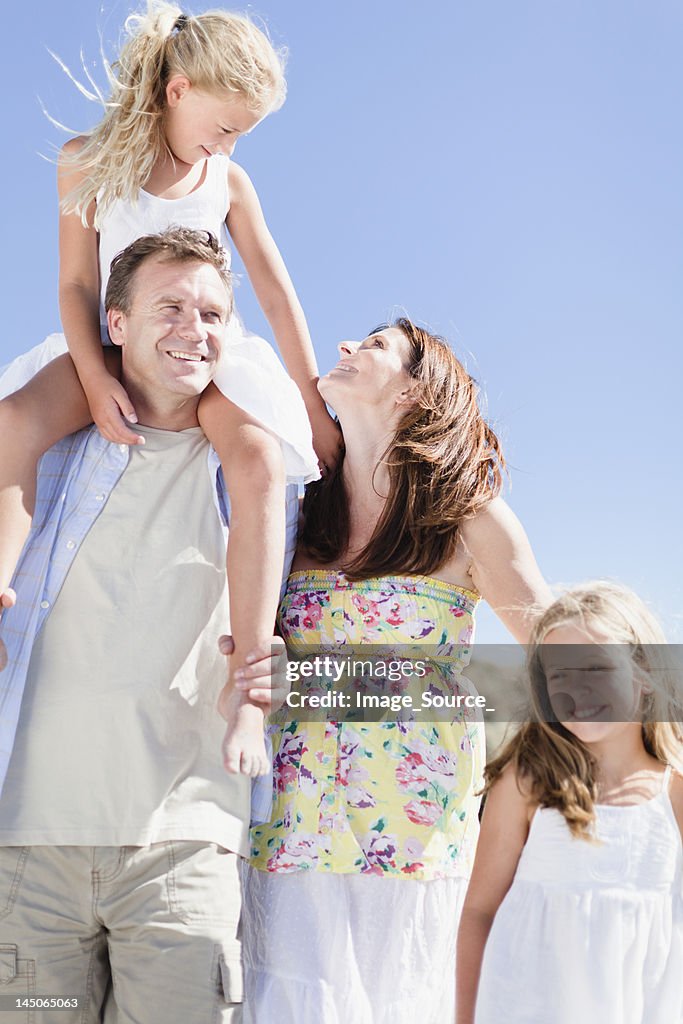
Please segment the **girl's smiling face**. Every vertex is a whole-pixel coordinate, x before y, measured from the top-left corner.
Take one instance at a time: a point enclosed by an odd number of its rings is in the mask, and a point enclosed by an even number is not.
[[[541,655],[550,703],[558,719],[565,728],[585,743],[599,742],[621,728],[623,723],[641,722],[643,697],[649,689],[646,677],[634,660],[629,645],[613,642],[597,628],[581,623],[567,622],[549,631],[543,642]]]
[[[238,139],[252,130],[260,121],[264,115],[256,113],[248,108],[244,99],[233,94],[222,97],[194,88],[185,76],[176,76],[166,85],[166,106],[164,114],[164,130],[167,144],[176,159],[190,166],[215,154],[231,155]]]

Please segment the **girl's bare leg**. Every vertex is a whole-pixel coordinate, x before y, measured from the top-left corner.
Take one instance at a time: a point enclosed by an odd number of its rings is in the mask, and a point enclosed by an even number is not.
[[[15,596],[9,585],[30,528],[35,503],[37,464],[44,452],[61,438],[88,424],[91,415],[71,357],[65,354],[52,361],[23,387],[0,402],[0,612],[14,604]],[[7,655],[4,643],[0,638],[0,672],[6,667]]]
[[[221,461],[231,506],[227,563],[232,633],[236,650],[229,660],[229,679],[219,698],[218,709],[228,723],[223,749],[225,769],[253,776],[265,774],[269,768],[264,743],[262,710],[234,687],[234,672],[244,665],[247,653],[269,643],[274,631],[284,557],[285,535],[285,473],[279,442],[260,425],[227,399],[212,384],[199,404],[199,420]]]
[[[0,612],[14,604],[15,595],[9,586],[30,528],[35,502],[38,463],[43,454],[56,442],[91,423],[92,419],[86,398],[71,357],[66,354],[56,358],[37,373],[24,387],[0,401]],[[108,371],[120,377],[120,352],[112,348],[106,348],[105,359]],[[5,668],[7,657],[4,643],[0,638],[0,672]]]
[[[29,530],[35,502],[37,464],[42,455],[59,440],[91,423],[92,419],[86,398],[70,355],[63,355],[55,359],[38,372],[25,386],[0,402],[0,594],[7,590]],[[120,353],[112,348],[105,350],[107,368],[116,376],[120,376]]]

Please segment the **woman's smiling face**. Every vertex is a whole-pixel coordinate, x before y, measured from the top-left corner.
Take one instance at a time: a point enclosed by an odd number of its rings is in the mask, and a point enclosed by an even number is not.
[[[387,404],[394,408],[399,399],[407,392],[411,384],[409,369],[411,358],[410,344],[403,331],[395,327],[388,327],[370,335],[361,342],[345,341],[338,345],[340,357],[335,367],[319,381],[319,390],[324,399],[338,412],[349,403],[359,403],[386,410]]]
[[[568,622],[551,630],[544,639],[541,655],[550,703],[562,725],[585,743],[597,742],[607,737],[624,723],[641,721],[642,703],[647,684],[646,679],[634,660],[629,645],[611,642],[603,632],[587,625]]]

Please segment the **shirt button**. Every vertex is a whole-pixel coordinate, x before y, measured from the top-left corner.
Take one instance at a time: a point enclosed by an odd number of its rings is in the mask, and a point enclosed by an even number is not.
[[[42,609],[46,609],[50,607],[50,602],[46,600],[42,600],[44,601],[41,601],[40,606]]]
[[[128,446],[124,444],[120,444],[118,447],[120,452],[124,453],[128,450],[127,449]]]
[[[66,493],[62,493],[60,500],[63,502],[66,500]]]
[[[98,494],[94,497],[96,501],[100,502],[104,501],[104,494]]]
[[[74,540],[69,540],[66,544],[67,549],[71,550],[75,548],[76,544]]]

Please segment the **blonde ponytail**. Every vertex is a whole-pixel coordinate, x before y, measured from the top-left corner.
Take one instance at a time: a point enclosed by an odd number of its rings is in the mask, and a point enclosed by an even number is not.
[[[62,158],[62,167],[67,171],[78,170],[83,179],[61,202],[63,213],[77,213],[86,225],[89,205],[97,198],[95,226],[99,225],[104,212],[117,198],[134,202],[166,147],[163,125],[166,83],[176,74],[184,74],[195,87],[216,94],[233,94],[243,97],[249,109],[264,115],[285,102],[284,54],[275,50],[263,32],[245,16],[222,11],[209,11],[196,17],[185,16],[179,7],[164,0],[149,0],[146,12],[129,16],[124,26],[128,38],[116,63],[105,65],[111,91],[108,101],[93,95],[104,104],[105,115],[96,127],[86,134],[79,150]]]

